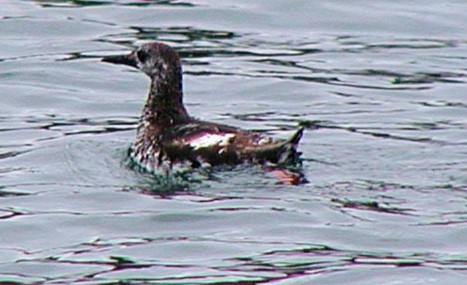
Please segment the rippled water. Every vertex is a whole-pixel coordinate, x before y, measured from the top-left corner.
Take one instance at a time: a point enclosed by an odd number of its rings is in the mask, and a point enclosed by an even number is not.
[[[23,1],[3,0],[0,22],[0,234],[0,284],[32,284],[464,284],[467,273],[467,131],[466,93],[467,5],[462,1],[302,1],[211,1]],[[168,194],[150,178],[125,166],[125,152],[134,137],[139,113],[146,95],[147,79],[135,70],[99,63],[99,56],[122,53],[149,40],[161,40],[175,47],[183,57],[185,76],[185,100],[192,115],[204,119],[267,132],[276,137],[287,137],[299,123],[308,127],[300,149],[304,152],[303,172],[310,183],[297,186],[280,185],[266,173],[254,167],[212,172],[210,177],[193,184],[186,190]]]

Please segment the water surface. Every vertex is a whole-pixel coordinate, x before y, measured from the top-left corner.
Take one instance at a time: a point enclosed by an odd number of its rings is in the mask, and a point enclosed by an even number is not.
[[[23,1],[3,0],[0,21],[0,222],[0,282],[27,284],[436,284],[462,284],[466,277],[467,120],[466,103],[467,5],[460,1],[279,1]],[[308,127],[300,148],[304,154],[303,171],[309,183],[296,186],[282,185],[256,167],[216,172],[185,190],[169,194],[158,186],[152,177],[134,171],[125,165],[125,152],[132,140],[149,81],[140,73],[125,67],[99,63],[102,55],[124,53],[143,42],[159,40],[176,47],[183,59],[185,79],[185,101],[191,115],[208,120],[261,131],[284,139],[300,124]]]

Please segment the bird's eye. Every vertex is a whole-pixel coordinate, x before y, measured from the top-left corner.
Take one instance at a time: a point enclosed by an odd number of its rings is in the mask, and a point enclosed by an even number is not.
[[[138,50],[136,54],[140,62],[145,62],[148,57],[148,55],[145,51],[141,50]]]

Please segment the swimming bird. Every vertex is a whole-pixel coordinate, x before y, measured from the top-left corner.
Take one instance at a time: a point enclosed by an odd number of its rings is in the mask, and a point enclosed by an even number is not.
[[[300,128],[288,139],[274,139],[264,134],[221,124],[199,120],[189,115],[183,103],[182,70],[180,58],[177,52],[169,46],[160,42],[153,42],[144,44],[127,55],[106,56],[102,58],[102,62],[127,65],[138,69],[145,73],[150,79],[150,90],[140,118],[137,130],[136,139],[129,151],[131,161],[145,171],[153,173],[169,173],[175,165],[183,165],[194,168],[224,164],[231,165],[246,163],[268,165],[288,165],[297,163],[301,154],[297,149],[304,130]]]

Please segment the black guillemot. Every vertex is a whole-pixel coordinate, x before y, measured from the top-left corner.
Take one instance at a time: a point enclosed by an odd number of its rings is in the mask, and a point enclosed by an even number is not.
[[[101,61],[117,64],[123,64],[139,69],[151,78],[149,94],[143,109],[137,130],[136,139],[130,150],[130,157],[133,162],[145,171],[153,173],[165,173],[172,170],[174,165],[181,164],[194,168],[224,164],[231,165],[246,163],[278,166],[296,164],[301,153],[297,151],[298,144],[302,136],[304,128],[299,128],[288,140],[275,139],[258,132],[250,131],[216,123],[202,121],[192,117],[188,114],[183,103],[182,74],[181,62],[178,53],[168,45],[158,42],[151,42],[143,45],[127,55],[111,56],[104,57]]]

